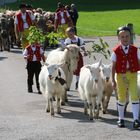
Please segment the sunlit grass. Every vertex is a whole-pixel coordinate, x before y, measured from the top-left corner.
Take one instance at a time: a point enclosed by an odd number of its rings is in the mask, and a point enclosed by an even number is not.
[[[134,30],[136,34],[140,34],[140,18],[139,16],[140,10],[121,10],[119,11],[113,11],[95,12],[80,12],[79,15],[80,15],[77,26],[78,28],[79,34],[83,36],[95,36],[116,35],[116,31],[119,26],[121,26],[125,25],[129,23],[132,23],[134,28]]]

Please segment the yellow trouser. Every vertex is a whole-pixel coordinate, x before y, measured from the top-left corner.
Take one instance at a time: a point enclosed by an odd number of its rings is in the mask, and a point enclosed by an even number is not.
[[[137,102],[139,99],[138,93],[137,80],[137,73],[132,73],[128,71],[129,72],[127,72],[124,74],[117,74],[117,86],[118,98],[118,102],[124,104],[126,102],[126,98],[127,90],[129,91],[132,103],[133,102]]]
[[[63,25],[58,25],[58,33],[62,33],[66,39],[66,36],[67,38],[66,31],[67,27],[68,29],[68,24],[61,24]]]
[[[29,43],[29,41],[27,39],[28,33],[29,35],[29,31],[30,30],[26,29],[22,32],[21,33],[21,38],[22,36],[21,42],[23,50]]]

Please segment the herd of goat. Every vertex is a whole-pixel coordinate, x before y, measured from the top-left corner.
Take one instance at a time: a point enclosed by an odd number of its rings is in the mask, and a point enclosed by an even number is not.
[[[48,55],[46,61],[46,62],[42,68],[42,69],[39,76],[40,89],[44,96],[46,100],[46,112],[50,112],[52,116],[53,114],[54,116],[54,102],[53,98],[55,97],[56,101],[57,113],[61,113],[61,105],[65,105],[65,101],[66,103],[68,101],[67,92],[70,88],[72,82],[73,72],[76,68],[77,67],[77,63],[79,48],[77,45],[71,44],[67,46],[63,52],[60,48],[51,51]],[[79,81],[78,86],[78,91],[80,99],[84,102],[84,114],[88,114],[90,120],[93,120],[93,118],[99,118],[99,111],[102,109],[103,114],[107,113],[108,105],[113,92],[111,77],[111,64],[103,64],[101,59],[100,58],[99,62],[94,63],[90,65],[90,64],[85,65],[81,68]],[[116,95],[116,100],[117,98],[117,94],[115,91]],[[137,79],[140,80],[140,78]]]

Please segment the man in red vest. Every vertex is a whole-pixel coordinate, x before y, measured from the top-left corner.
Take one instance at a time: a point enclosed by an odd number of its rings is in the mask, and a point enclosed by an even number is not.
[[[67,28],[68,27],[72,27],[73,26],[71,18],[68,12],[65,8],[63,4],[59,4],[59,8],[55,14],[54,28],[55,32],[60,32],[65,36],[66,36],[65,31]]]
[[[37,45],[39,44],[35,42],[33,43],[32,44],[27,46],[25,49],[23,53],[25,60],[27,60],[27,72],[28,76],[27,78],[28,92],[33,92],[32,88],[33,82],[33,78],[35,73],[36,84],[37,88],[39,94],[41,94],[39,84],[39,75],[41,68],[41,61],[42,59],[44,63],[45,62],[45,58],[43,50],[40,45]]]
[[[124,118],[124,112],[126,101],[126,94],[129,92],[131,98],[132,106],[133,120],[134,118],[133,127],[135,129],[140,128],[139,113],[139,97],[137,87],[137,71],[139,70],[140,66],[140,53],[138,50],[138,48],[130,43],[131,39],[131,32],[129,28],[125,26],[118,28],[117,32],[118,38],[120,42],[118,45],[113,48],[113,52],[111,56],[112,64],[112,84],[114,89],[117,90],[118,96],[118,100],[117,104],[119,117],[118,123],[118,127],[125,127]],[[115,76],[116,74],[116,78],[115,80]]]
[[[19,13],[18,11],[15,17],[15,32],[17,41],[19,41],[21,38],[21,40],[23,50],[28,44],[28,40],[26,39],[28,34],[28,30],[31,25],[35,24],[35,18],[33,14],[28,10],[25,9],[27,8],[26,4],[22,3],[21,5],[20,3],[19,9],[20,7]]]

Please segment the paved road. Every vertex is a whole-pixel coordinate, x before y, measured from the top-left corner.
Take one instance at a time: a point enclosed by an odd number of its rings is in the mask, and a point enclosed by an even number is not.
[[[34,86],[34,93],[28,93],[26,83],[26,75],[25,62],[23,58],[21,50],[12,49],[10,53],[8,52],[0,52],[0,140],[121,140],[140,140],[140,135],[139,131],[132,130],[132,115],[130,112],[130,105],[128,108],[128,112],[126,115],[126,128],[121,129],[116,126],[117,117],[116,104],[116,100],[113,94],[110,100],[108,114],[104,114],[100,113],[100,117],[98,120],[90,121],[89,122],[88,117],[83,114],[83,104],[78,95],[77,91],[74,90],[74,83],[71,87],[71,91],[68,94],[69,101],[67,105],[62,107],[62,115],[55,114],[55,116],[51,118],[50,114],[45,113],[45,101],[43,96],[36,93],[36,90]],[[117,37],[104,37],[105,41],[109,43],[110,47],[113,47],[117,42]],[[84,58],[85,63],[93,63],[95,59],[87,57]],[[140,42],[140,37],[136,37],[136,42],[137,46]],[[102,59],[104,63],[109,63],[109,60]],[[87,48],[91,47],[91,43],[86,44]],[[94,40],[98,42],[98,38],[91,38]],[[76,81],[73,79],[73,83]],[[97,59],[101,56],[99,55]]]

